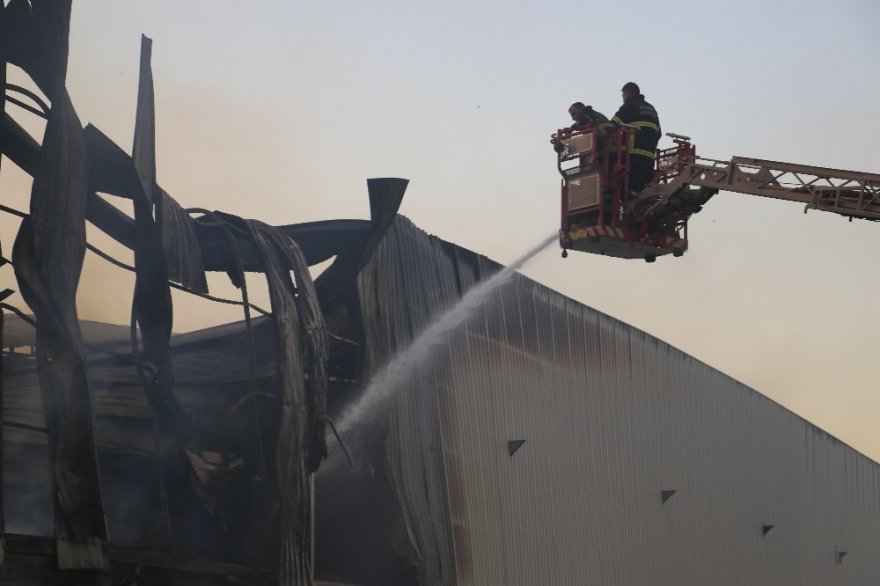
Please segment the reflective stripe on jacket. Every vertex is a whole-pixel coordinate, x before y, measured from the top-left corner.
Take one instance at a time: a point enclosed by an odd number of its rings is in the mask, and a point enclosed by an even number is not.
[[[651,159],[655,158],[656,149],[662,132],[658,115],[655,108],[649,103],[645,101],[644,96],[640,94],[624,103],[612,119],[613,123],[623,123],[636,127],[636,131],[631,141],[630,148],[631,154],[647,157]]]
[[[594,110],[591,106],[587,106],[580,117],[577,121],[577,126],[583,126],[592,125],[602,137],[614,130],[614,125],[609,121],[607,117],[601,113]]]

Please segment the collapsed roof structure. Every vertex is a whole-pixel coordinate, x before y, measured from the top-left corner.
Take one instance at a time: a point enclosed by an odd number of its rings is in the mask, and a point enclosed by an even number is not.
[[[93,126],[82,127],[65,88],[71,2],[11,2],[0,10],[4,89],[15,94],[5,100],[46,119],[45,135],[39,144],[4,110],[1,152],[34,178],[29,213],[24,213],[11,258],[21,293],[34,315],[35,355],[6,357],[11,386],[23,394],[5,393],[4,426],[25,437],[5,436],[4,492],[35,502],[47,495],[49,507],[8,507],[7,526],[39,524],[41,516],[51,520],[53,564],[34,564],[32,540],[21,550],[8,538],[4,568],[11,580],[41,576],[53,583],[79,580],[84,570],[100,580],[115,575],[113,543],[137,543],[150,536],[172,549],[183,545],[189,559],[246,560],[248,567],[265,569],[283,584],[311,584],[311,476],[325,454],[328,342],[324,317],[308,268],[317,255],[352,257],[369,253],[371,237],[395,215],[406,181],[394,180],[373,182],[375,223],[346,230],[346,226],[282,228],[205,210],[195,219],[156,183],[155,130],[149,38],[143,39],[135,134],[131,157]],[[236,423],[199,421],[182,397],[170,344],[173,317],[169,281],[194,294],[207,295],[206,270],[224,271],[241,291],[250,360],[243,383],[245,391],[230,408]],[[136,279],[132,315],[131,352],[119,354],[103,348],[110,362],[98,362],[84,343],[76,310],[76,292],[86,248],[86,220],[134,251]],[[257,270],[266,276],[271,302],[271,320],[253,320],[243,273]],[[223,518],[222,490],[237,467],[249,481],[236,494],[250,497],[250,508],[238,508],[238,521]],[[29,75],[50,104],[28,89],[5,83],[6,62],[17,65]],[[133,202],[133,219],[119,211],[99,194],[128,198]],[[271,390],[262,390],[261,356],[270,362]],[[106,412],[99,401],[101,384],[113,396]],[[123,387],[134,384],[139,396],[126,401]],[[76,578],[54,576],[50,568],[75,571]],[[178,583],[160,571],[154,583]],[[97,375],[103,363],[111,372],[106,380]],[[42,475],[34,450],[45,455]],[[260,405],[258,396],[271,395],[271,404]],[[240,530],[238,541],[220,539]],[[260,535],[241,543],[251,529]],[[141,575],[147,562],[133,564]],[[214,395],[207,402],[217,407],[219,399]]]
[[[48,120],[40,143],[4,111],[0,145],[4,156],[34,177],[30,209],[23,217],[10,262],[32,315],[14,307],[3,336],[0,584],[348,584],[352,585],[715,584],[865,584],[880,578],[880,466],[764,397],[658,340],[518,275],[482,313],[455,332],[424,367],[412,370],[378,416],[342,439],[353,454],[350,467],[337,446],[328,461],[328,425],[361,393],[363,381],[468,289],[501,268],[484,257],[426,234],[396,214],[408,182],[400,179],[369,180],[371,218],[275,226],[209,210],[186,210],[156,182],[150,40],[143,38],[135,137],[131,156],[91,124],[83,128],[64,87],[70,2],[12,0],[0,12],[2,58],[28,73],[48,100],[7,83],[7,101]],[[131,328],[80,322],[74,301],[83,257],[92,247],[84,240],[87,221],[134,251],[136,282]],[[170,286],[209,298],[205,271],[225,272],[242,293],[243,322],[173,336]],[[248,300],[246,272],[265,274],[272,307],[258,308]],[[108,196],[132,200],[133,218],[109,204]],[[314,283],[307,267],[334,258]]]

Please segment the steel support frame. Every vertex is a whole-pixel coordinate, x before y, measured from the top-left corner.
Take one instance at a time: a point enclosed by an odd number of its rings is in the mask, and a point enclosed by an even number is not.
[[[785,163],[751,158],[735,157],[728,161],[697,158],[683,166],[680,173],[680,183],[803,203],[810,209],[817,209],[851,217],[872,220],[880,220],[880,175]]]

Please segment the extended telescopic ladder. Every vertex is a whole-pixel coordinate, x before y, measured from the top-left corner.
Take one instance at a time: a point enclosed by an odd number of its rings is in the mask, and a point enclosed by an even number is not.
[[[684,164],[681,171],[682,179],[685,184],[712,189],[742,193],[803,203],[807,208],[827,211],[850,217],[871,220],[880,220],[880,174],[847,171],[821,167],[793,164],[750,158],[734,157],[729,162],[698,158]]]
[[[688,137],[670,134],[677,144],[674,148],[658,151],[658,171],[656,180],[640,195],[638,204],[630,207],[631,219],[652,221],[661,220],[675,210],[693,214],[714,194],[721,190],[803,203],[806,210],[813,209],[831,212],[853,219],[880,220],[880,174],[848,171],[815,166],[794,164],[744,157],[734,157],[727,161],[698,157]]]

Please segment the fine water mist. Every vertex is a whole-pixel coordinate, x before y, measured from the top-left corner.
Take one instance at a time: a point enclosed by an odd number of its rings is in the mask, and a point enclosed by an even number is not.
[[[407,375],[418,368],[430,358],[438,346],[446,342],[448,334],[477,312],[492,293],[510,281],[515,271],[523,266],[530,259],[558,239],[558,234],[554,233],[515,261],[490,277],[474,285],[465,294],[456,304],[438,316],[421,331],[407,347],[403,348],[381,369],[370,380],[359,400],[344,412],[337,426],[340,435],[351,431],[376,415],[378,410],[390,397]]]

